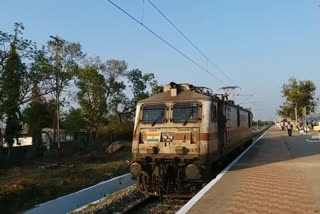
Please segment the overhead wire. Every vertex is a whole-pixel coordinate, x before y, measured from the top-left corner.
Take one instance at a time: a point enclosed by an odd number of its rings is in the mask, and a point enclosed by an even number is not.
[[[152,7],[171,25],[175,30],[179,32],[179,34],[189,42],[194,49],[195,49],[209,62],[221,73],[229,80],[233,83],[237,85],[237,83],[228,76],[219,66],[215,63],[205,54],[203,52],[188,36],[173,23],[173,21],[172,21],[151,1],[153,0],[147,0]],[[243,103],[243,100],[242,101]]]
[[[168,46],[177,52],[182,56],[188,60],[196,66],[207,73],[216,80],[222,84],[226,86],[227,84],[223,81],[210,72],[210,71],[202,66],[184,53],[166,40],[162,37],[147,26],[134,17],[125,10],[111,0],[106,0],[129,17],[147,30],[163,42]]]
[[[171,48],[177,52],[182,56],[188,60],[193,64],[199,68],[207,73],[217,81],[226,86],[228,85],[223,81],[210,72],[210,71],[202,66],[190,57],[177,48],[172,44],[166,40],[161,36],[155,32],[150,28],[129,13],[111,0],[106,0],[110,3],[115,7],[144,28]],[[235,84],[237,84],[224,72],[208,57],[201,51],[201,49],[196,46],[179,28],[158,8],[149,0],[147,1],[167,20],[184,38],[209,62],[216,67],[216,69],[226,76],[229,80]],[[242,102],[244,101],[243,99]]]
[[[169,24],[177,30],[180,34],[182,36],[190,43],[192,47],[196,49],[205,59],[209,62],[221,73],[229,80],[235,84],[236,84],[223,70],[219,68],[219,66],[215,63],[205,54],[203,52],[198,46],[194,44],[189,37],[187,37],[185,33],[181,30],[165,15],[151,0],[147,0],[156,11],[158,11],[159,14],[166,19]]]

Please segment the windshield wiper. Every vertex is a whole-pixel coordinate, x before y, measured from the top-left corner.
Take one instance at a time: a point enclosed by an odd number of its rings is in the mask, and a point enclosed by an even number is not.
[[[190,113],[189,112],[188,116],[183,125],[185,126],[186,125],[193,114],[193,108]]]
[[[163,116],[164,114],[164,109],[162,109],[161,113],[158,117],[152,124],[153,127]]]

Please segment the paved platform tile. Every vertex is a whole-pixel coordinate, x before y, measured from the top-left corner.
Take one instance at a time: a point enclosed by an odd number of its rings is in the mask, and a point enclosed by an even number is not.
[[[244,178],[236,188],[237,188],[234,192],[231,202],[226,207],[226,213],[232,214],[241,213],[291,213],[314,213],[313,202],[305,188],[304,184],[299,171],[274,163],[242,170],[245,174]]]
[[[318,172],[320,171],[320,146],[305,143],[305,137],[298,136],[296,132],[294,137],[289,137],[283,132],[274,127],[255,145],[225,174],[223,178],[216,183],[188,212],[192,214],[202,213],[255,214],[313,214],[320,213],[319,200],[319,193],[315,189],[320,189]]]

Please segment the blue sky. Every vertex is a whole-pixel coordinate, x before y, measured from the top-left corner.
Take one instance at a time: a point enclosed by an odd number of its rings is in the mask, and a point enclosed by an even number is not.
[[[319,64],[319,5],[318,0],[165,0],[152,0],[192,41],[233,80],[242,88],[241,94],[255,94],[246,101],[243,106],[252,108],[256,119],[273,119],[278,118],[275,114],[278,107],[282,102],[280,90],[282,85],[292,76],[300,80],[313,80],[318,87],[320,81]],[[222,85],[209,75],[189,62],[115,8],[105,0],[88,1],[70,0],[66,1],[58,0],[53,1],[37,0],[22,1],[14,0],[2,0],[0,11],[0,31],[12,32],[14,22],[22,22],[25,27],[25,37],[34,40],[39,45],[43,44],[49,39],[49,35],[57,35],[67,40],[81,43],[89,55],[93,53],[106,59],[123,59],[128,62],[130,69],[138,68],[144,72],[154,72],[160,84],[166,84],[172,81],[179,82],[185,82],[209,87],[217,91]],[[113,0],[118,4],[140,20],[148,26],[182,51],[229,85],[235,85],[209,63],[186,41],[145,1],[143,11],[143,0]]]

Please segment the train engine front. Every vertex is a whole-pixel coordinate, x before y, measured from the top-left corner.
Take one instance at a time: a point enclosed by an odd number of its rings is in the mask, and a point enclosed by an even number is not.
[[[146,99],[139,102],[137,106],[132,149],[132,163],[130,167],[131,174],[137,181],[137,188],[146,195],[163,196],[187,196],[191,196],[204,184],[205,158],[207,151],[206,141],[208,137],[201,134],[208,128],[204,118],[207,114],[212,98],[203,94],[195,92],[193,85],[172,83],[163,87],[163,92]]]

